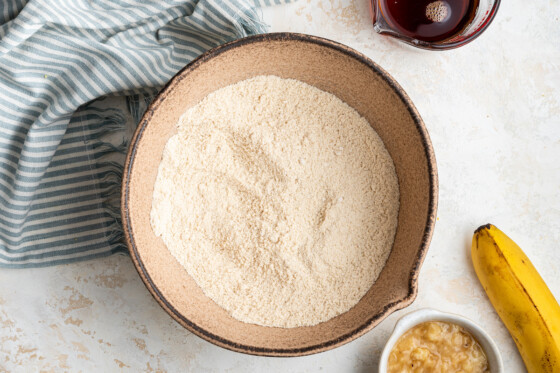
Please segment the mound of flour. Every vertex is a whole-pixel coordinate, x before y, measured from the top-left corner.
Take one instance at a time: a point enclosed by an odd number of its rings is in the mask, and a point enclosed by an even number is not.
[[[259,76],[215,91],[185,113],[178,124],[178,132],[166,145],[154,189],[151,222],[154,232],[161,237],[169,250],[208,296],[238,320],[268,326],[286,327],[309,326],[325,321],[350,309],[362,298],[377,278],[389,255],[396,231],[399,200],[397,178],[392,161],[381,140],[362,116],[335,96],[299,81],[271,76]]]

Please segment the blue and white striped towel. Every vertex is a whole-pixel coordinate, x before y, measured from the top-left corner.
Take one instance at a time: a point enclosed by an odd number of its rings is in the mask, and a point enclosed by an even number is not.
[[[176,72],[201,53],[226,41],[264,31],[255,9],[263,5],[283,2],[287,0],[37,0],[0,0],[0,267],[36,267],[89,259],[127,251],[123,243],[119,212],[120,183],[126,147],[134,127],[153,96]]]

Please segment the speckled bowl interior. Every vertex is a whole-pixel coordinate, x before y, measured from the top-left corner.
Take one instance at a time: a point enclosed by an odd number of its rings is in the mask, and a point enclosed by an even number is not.
[[[144,115],[132,140],[125,167],[122,195],[122,213],[126,237],[135,266],[152,295],[175,320],[197,335],[219,346],[245,353],[276,356],[295,356],[321,352],[348,342],[370,330],[391,313],[410,304],[416,296],[418,272],[427,250],[434,226],[437,201],[437,176],[434,154],[425,126],[410,100],[399,85],[384,71],[365,56],[341,44],[308,35],[281,33],[248,37],[216,48],[203,55],[180,71],[161,92]],[[195,282],[169,252],[161,239],[155,236],[150,225],[150,216],[153,188],[165,144],[174,133],[179,118],[183,112],[217,89],[254,76],[267,74],[297,79],[334,94],[354,108],[369,121],[384,142],[395,164],[400,188],[400,207],[396,237],[388,262],[376,282],[359,303],[347,312],[317,326],[286,329],[254,325],[235,320],[204,294]]]

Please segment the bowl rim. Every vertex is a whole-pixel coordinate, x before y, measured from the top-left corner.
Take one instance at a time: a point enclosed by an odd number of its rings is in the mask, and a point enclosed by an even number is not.
[[[145,285],[159,305],[177,322],[194,334],[215,345],[238,352],[264,356],[303,356],[325,351],[345,344],[365,334],[394,311],[404,308],[411,304],[416,297],[418,289],[418,275],[433,234],[438,201],[438,180],[435,154],[425,125],[413,103],[403,89],[387,72],[366,56],[345,45],[325,38],[300,33],[281,32],[255,35],[235,40],[208,50],[181,69],[160,91],[148,107],[137,127],[131,139],[125,162],[121,194],[121,214],[126,243],[135,267]],[[367,320],[357,328],[338,338],[302,348],[293,348],[289,349],[279,348],[258,347],[238,343],[221,337],[204,329],[182,315],[166,299],[149,276],[136,247],[130,222],[129,207],[129,183],[137,146],[149,121],[167,93],[189,73],[205,62],[231,49],[250,44],[271,41],[295,41],[314,44],[340,52],[367,66],[385,81],[404,104],[412,118],[420,136],[427,162],[429,178],[429,193],[428,212],[421,243],[408,280],[408,292],[405,297],[384,307],[382,311]]]
[[[467,317],[458,314],[445,312],[430,308],[422,308],[411,312],[401,317],[396,324],[382,351],[379,361],[378,373],[387,373],[387,365],[390,352],[400,337],[412,328],[425,322],[436,321],[454,323],[467,329],[477,340],[483,349],[489,361],[494,361],[491,371],[493,373],[503,373],[504,371],[501,355],[496,344],[489,334],[479,325]]]

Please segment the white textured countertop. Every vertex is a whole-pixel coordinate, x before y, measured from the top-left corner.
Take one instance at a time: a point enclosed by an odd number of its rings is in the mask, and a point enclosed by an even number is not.
[[[300,0],[294,4],[266,9],[264,16],[273,31],[291,31],[318,35],[344,43],[367,55],[394,76],[415,103],[430,132],[438,163],[440,186],[438,219],[431,246],[421,272],[418,298],[410,307],[392,315],[373,330],[357,340],[332,351],[300,358],[267,358],[242,355],[212,345],[186,331],[169,317],[150,296],[128,257],[118,256],[77,264],[40,269],[0,270],[0,371],[19,372],[41,371],[104,372],[118,371],[145,372],[209,371],[214,372],[375,372],[380,352],[396,320],[405,313],[427,306],[464,315],[480,324],[493,336],[501,351],[507,373],[524,372],[523,364],[511,338],[491,306],[476,278],[470,260],[470,242],[474,228],[488,222],[495,224],[518,243],[536,266],[556,297],[560,299],[560,111],[560,1],[554,0],[532,1],[504,0],[493,24],[481,37],[465,47],[446,52],[431,52],[414,49],[374,33],[369,20],[366,0]]]

